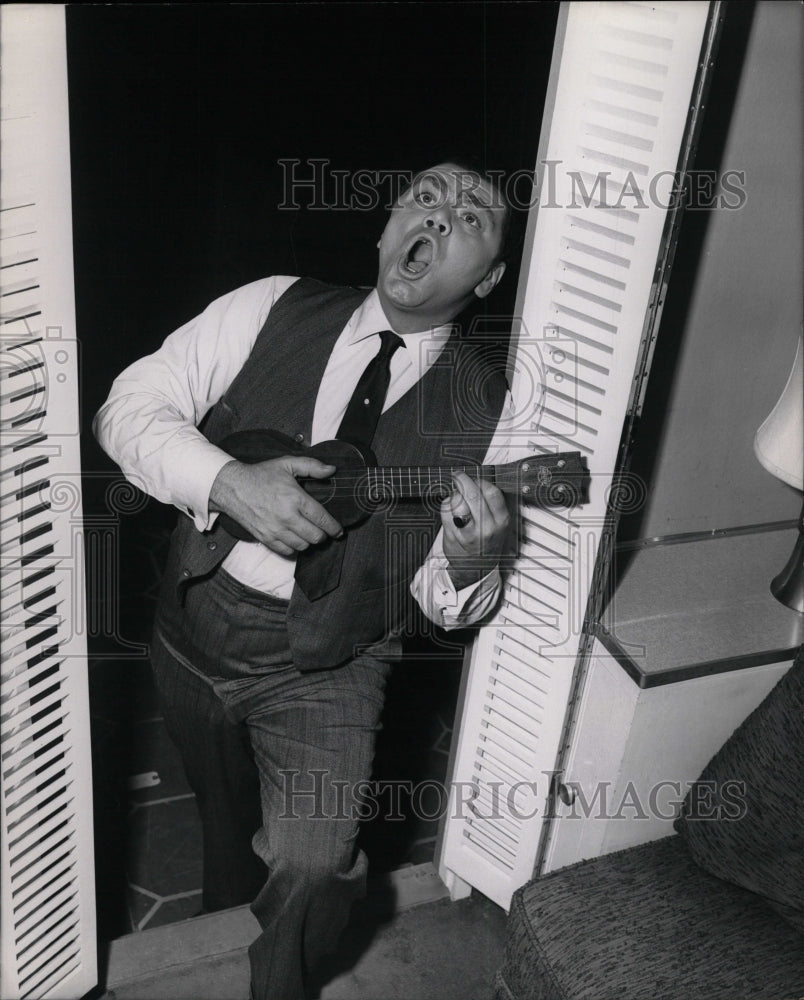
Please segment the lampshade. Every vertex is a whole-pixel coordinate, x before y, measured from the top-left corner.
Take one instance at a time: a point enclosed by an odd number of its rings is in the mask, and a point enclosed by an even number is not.
[[[799,490],[804,489],[804,332],[799,340],[792,370],[781,396],[773,409],[755,434],[754,449],[759,462],[773,475]],[[804,506],[802,506],[796,544],[786,565],[771,582],[770,591],[779,601],[800,614],[804,614]]]
[[[760,463],[773,475],[799,490],[804,489],[804,343],[800,335],[792,371],[778,402],[755,434],[754,451]]]

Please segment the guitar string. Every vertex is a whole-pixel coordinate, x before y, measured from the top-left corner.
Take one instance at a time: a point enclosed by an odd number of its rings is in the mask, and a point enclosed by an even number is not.
[[[370,467],[359,472],[350,472],[336,473],[328,479],[317,480],[304,477],[306,483],[320,483],[324,487],[331,482],[333,491],[341,490],[345,493],[354,492],[355,488],[363,485],[369,489],[387,490],[393,492],[427,492],[442,489],[452,490],[450,480],[454,478],[452,474],[437,478],[427,477],[417,474],[398,473],[377,475]],[[485,474],[474,468],[466,467],[455,471],[460,471],[480,476],[485,479],[491,478],[489,474]],[[502,489],[514,490],[519,488],[519,484],[506,482],[497,479],[497,484]]]
[[[516,472],[505,473],[495,472],[493,467],[474,467],[468,466],[451,468],[448,472],[436,476],[414,471],[417,467],[394,467],[394,471],[388,471],[388,467],[383,467],[386,471],[379,472],[373,467],[365,467],[358,470],[347,470],[335,473],[327,479],[316,480],[311,477],[300,477],[306,481],[318,481],[323,483],[340,480],[355,483],[372,480],[377,485],[385,484],[394,487],[406,488],[436,486],[447,485],[457,472],[478,476],[484,479],[494,479],[498,484],[503,483],[510,487],[520,487],[521,480]],[[572,471],[562,470],[560,474],[550,472],[551,482],[560,477],[564,478],[576,475]]]

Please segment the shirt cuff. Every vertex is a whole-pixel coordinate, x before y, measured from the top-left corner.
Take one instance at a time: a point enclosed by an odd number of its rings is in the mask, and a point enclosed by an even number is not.
[[[475,623],[491,611],[499,595],[501,584],[499,569],[495,567],[478,581],[457,591],[450,577],[446,557],[430,559],[418,572],[411,586],[411,592],[431,619],[446,629],[464,627]],[[430,578],[425,583],[425,574]]]
[[[212,486],[221,469],[227,464],[232,461],[232,457],[215,446],[205,441],[198,443],[198,447],[190,449],[191,453],[180,463],[176,463],[171,484],[172,502],[181,511],[185,513],[192,519],[198,531],[207,531],[212,527],[217,519],[218,513],[209,511],[209,499]]]

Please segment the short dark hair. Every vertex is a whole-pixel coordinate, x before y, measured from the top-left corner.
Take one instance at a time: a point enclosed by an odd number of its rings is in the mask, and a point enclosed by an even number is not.
[[[424,174],[436,163],[449,163],[468,173],[476,174],[493,188],[505,209],[499,249],[494,261],[495,265],[501,262],[510,263],[518,254],[521,241],[521,227],[519,217],[506,193],[505,188],[499,181],[505,172],[498,170],[493,170],[483,164],[478,157],[470,154],[462,153],[456,155],[446,152],[414,174],[414,180]]]

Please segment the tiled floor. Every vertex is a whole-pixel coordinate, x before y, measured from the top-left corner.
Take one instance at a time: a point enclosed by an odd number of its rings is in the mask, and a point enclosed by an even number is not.
[[[194,796],[186,784],[179,756],[168,736],[160,716],[139,721],[134,728],[133,752],[128,791],[128,838],[126,860],[127,912],[131,930],[140,930],[187,918],[197,913],[200,907],[202,869],[200,844],[201,830]],[[144,787],[135,787],[144,780],[151,779]]]
[[[506,918],[504,911],[479,895],[455,903],[443,899],[391,914],[378,909],[371,901],[356,909],[336,955],[321,972],[317,993],[321,1000],[489,1000],[505,946]],[[114,944],[109,970],[107,1000],[244,1000],[248,996],[249,973],[246,946],[258,927],[246,908],[215,914],[136,935]]]

